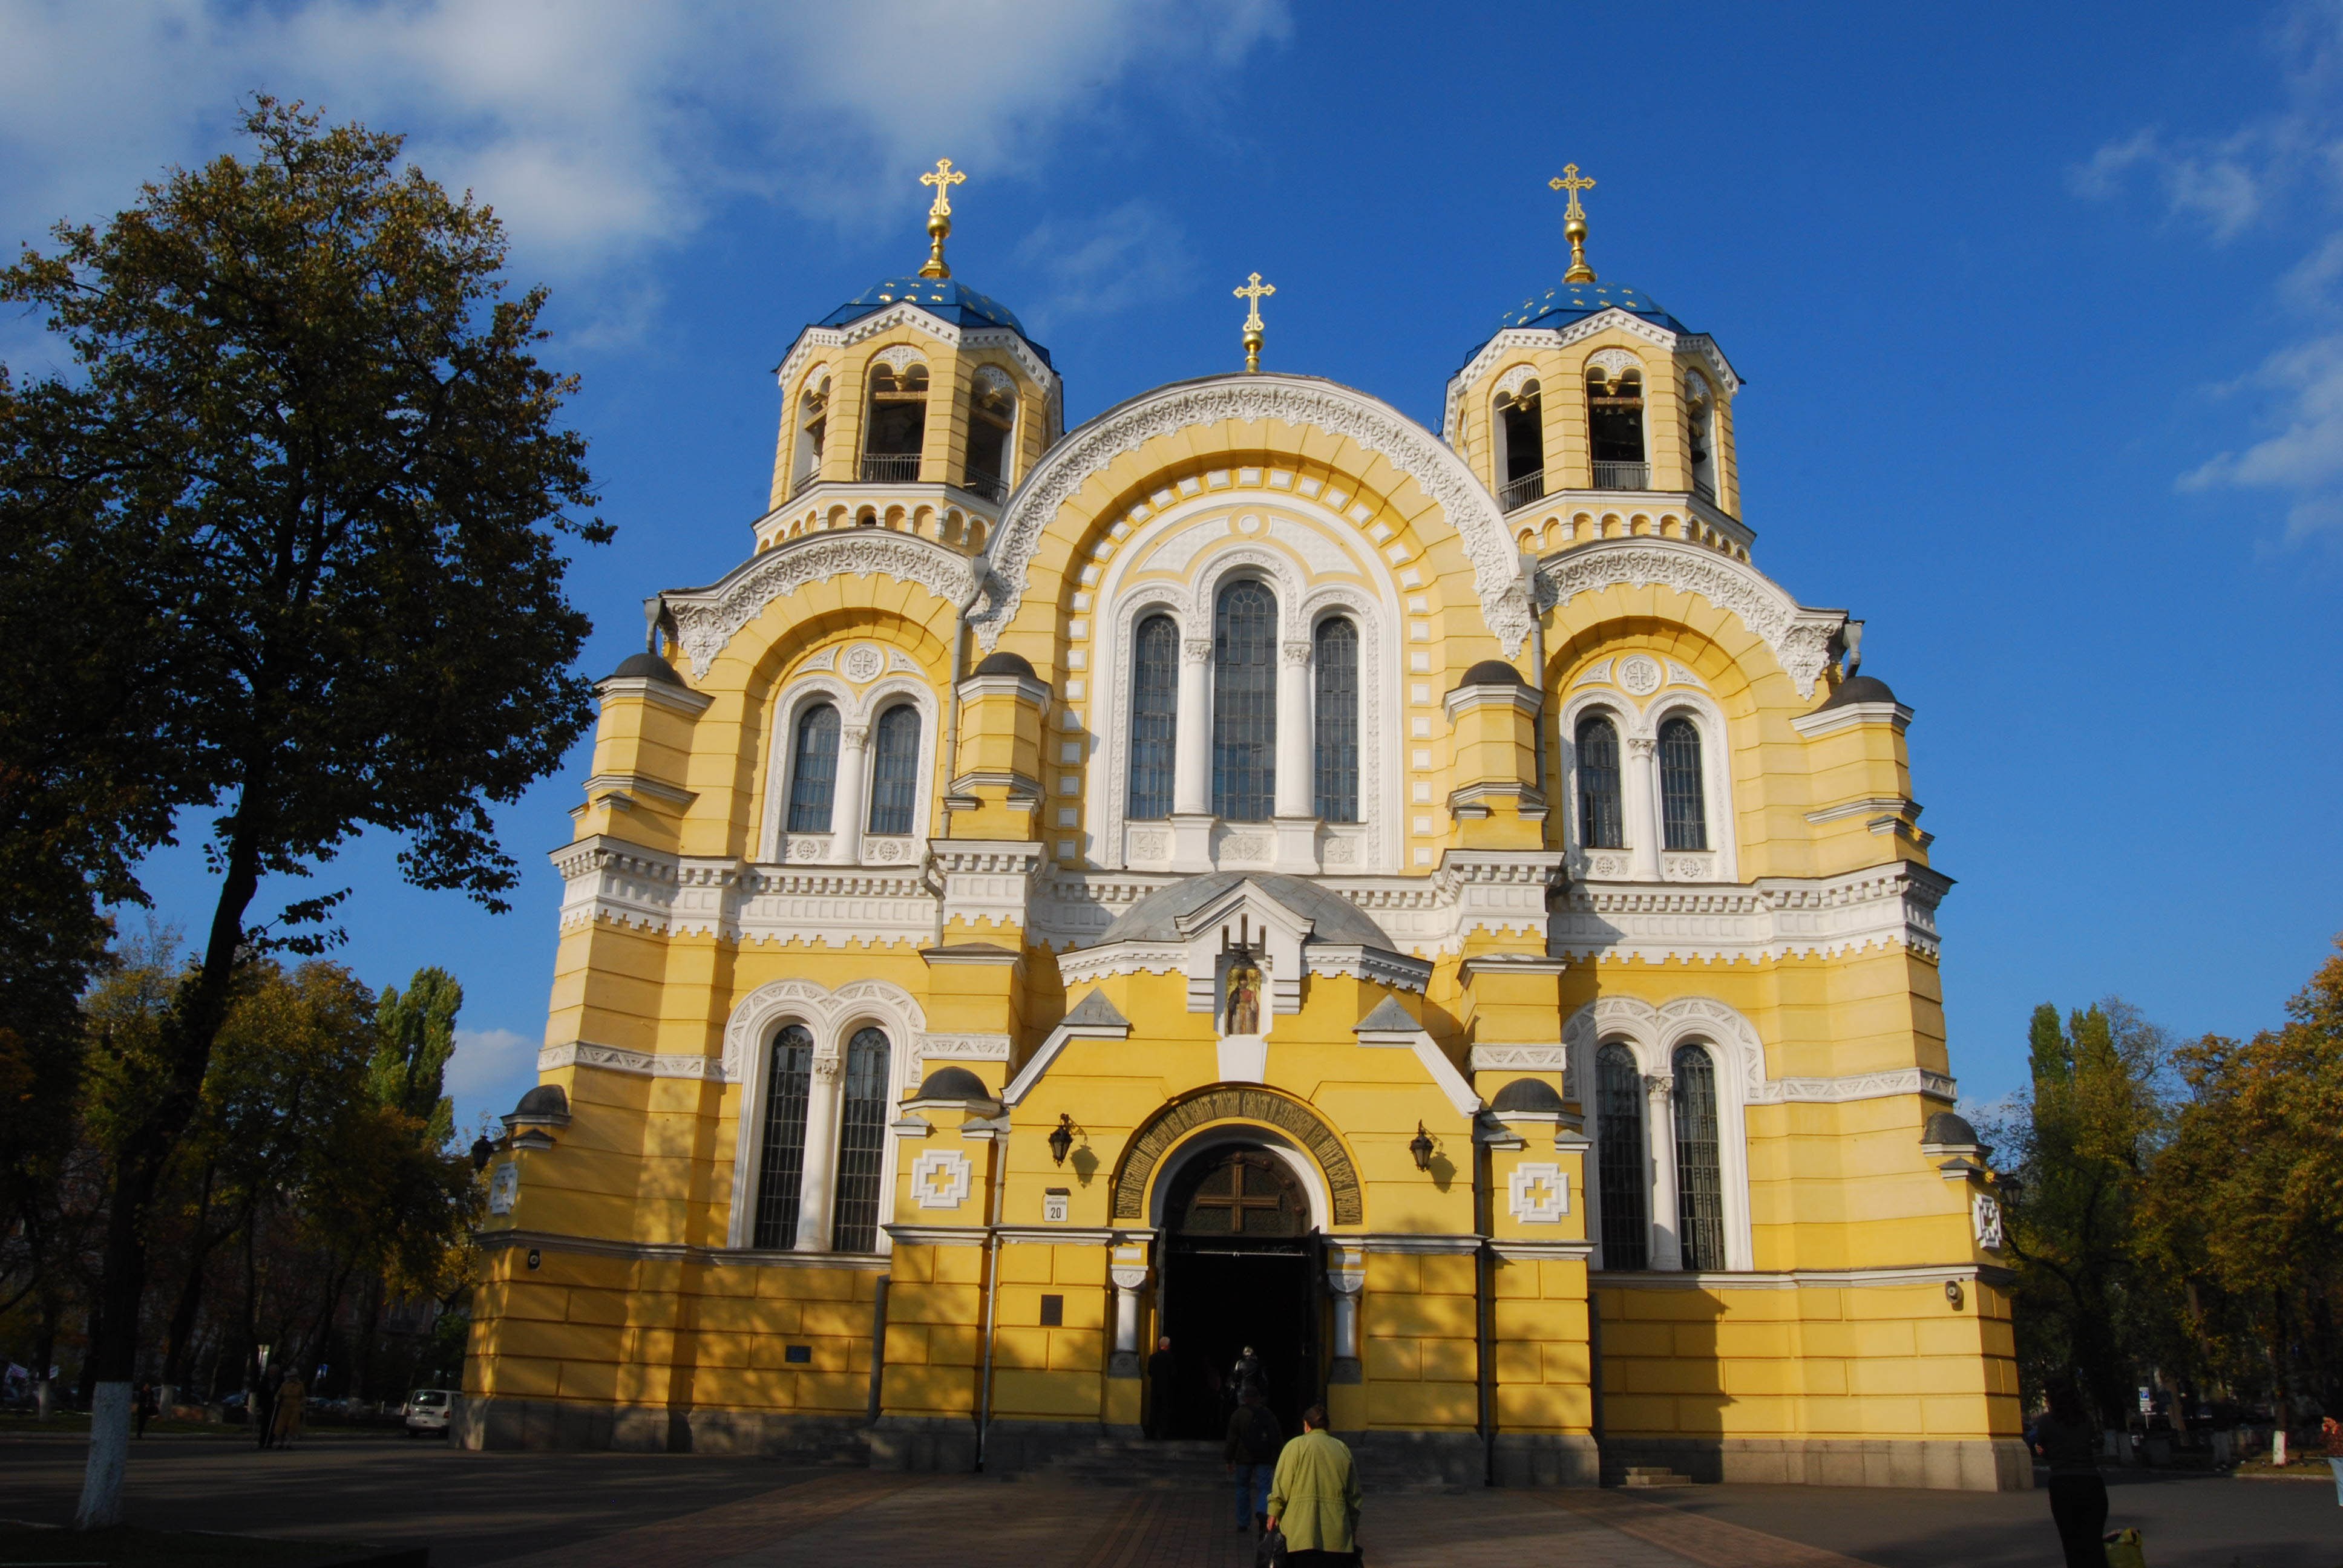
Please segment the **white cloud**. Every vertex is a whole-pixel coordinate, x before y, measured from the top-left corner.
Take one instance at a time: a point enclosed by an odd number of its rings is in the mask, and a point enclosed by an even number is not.
[[[70,0],[0,0],[0,244],[38,236],[58,216],[94,221],[126,204],[139,181],[229,147],[236,105],[256,88],[409,135],[410,156],[447,186],[472,188],[508,221],[518,255],[533,271],[576,276],[627,263],[685,240],[728,201],[756,196],[854,224],[900,213],[911,172],[942,155],[990,180],[1036,174],[1051,132],[1071,118],[1109,116],[1145,91],[1178,95],[1290,31],[1283,0],[866,0],[855,5],[773,5],[737,0],[653,5],[615,0],[304,0],[269,5],[164,0],[136,5]]]
[[[1033,313],[1038,325],[1053,318],[1114,313],[1147,300],[1183,291],[1193,276],[1194,264],[1182,227],[1151,203],[1136,199],[1092,217],[1048,220],[1031,231],[1019,247],[1020,258],[1040,269],[1050,281],[1042,307]]]
[[[2220,143],[2172,147],[2155,130],[2142,129],[2127,138],[2102,146],[2088,162],[2072,171],[2071,182],[2078,193],[2096,199],[2109,199],[2121,193],[2134,171],[2147,170],[2161,186],[2170,216],[2199,222],[2217,243],[2232,238],[2261,216],[2268,171],[2257,134],[2233,137]]]
[[[443,1091],[460,1103],[481,1100],[502,1101],[509,1089],[512,1099],[536,1082],[537,1040],[506,1028],[477,1029],[459,1028],[455,1031],[456,1046],[444,1075]]]

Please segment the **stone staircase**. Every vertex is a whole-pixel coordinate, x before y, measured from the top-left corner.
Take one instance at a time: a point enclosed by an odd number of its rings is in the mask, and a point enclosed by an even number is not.
[[[1051,1481],[1122,1489],[1172,1490],[1225,1487],[1227,1483],[1222,1442],[1211,1440],[1101,1439],[1091,1444],[1068,1448],[1038,1466],[1016,1473],[1016,1480]]]
[[[1622,1484],[1627,1489],[1637,1489],[1694,1485],[1692,1478],[1664,1466],[1630,1466],[1624,1470]]]
[[[870,1444],[867,1430],[835,1432],[809,1432],[798,1435],[782,1446],[767,1452],[764,1455],[786,1464],[810,1467],[867,1469],[870,1462]]]

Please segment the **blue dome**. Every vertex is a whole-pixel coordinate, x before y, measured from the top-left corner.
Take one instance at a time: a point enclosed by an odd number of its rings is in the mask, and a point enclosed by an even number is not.
[[[1556,329],[1614,307],[1677,334],[1688,330],[1655,301],[1631,286],[1564,283],[1527,299],[1501,317],[1497,330],[1535,326]]]
[[[840,327],[895,303],[911,303],[943,319],[962,327],[1002,327],[1016,332],[1031,345],[1046,364],[1050,362],[1047,350],[1034,341],[1017,316],[1002,304],[952,279],[910,275],[880,280],[815,323],[823,327]]]

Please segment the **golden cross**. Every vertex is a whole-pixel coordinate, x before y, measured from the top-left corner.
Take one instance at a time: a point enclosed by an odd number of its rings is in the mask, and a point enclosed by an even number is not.
[[[1550,188],[1569,193],[1566,217],[1583,218],[1584,215],[1577,194],[1583,190],[1594,188],[1596,183],[1593,178],[1580,178],[1578,166],[1574,163],[1565,165],[1564,177],[1559,176],[1549,181]]]
[[[1263,339],[1264,323],[1259,310],[1260,297],[1276,293],[1275,286],[1262,283],[1261,275],[1257,271],[1250,274],[1249,285],[1232,289],[1233,296],[1249,299],[1249,315],[1244,324],[1243,343],[1247,357],[1246,369],[1250,372],[1258,372],[1260,353]]]
[[[920,176],[920,182],[936,187],[935,198],[930,210],[930,216],[949,217],[952,210],[948,198],[950,186],[965,181],[965,172],[953,170],[950,158],[939,159],[936,171]]]

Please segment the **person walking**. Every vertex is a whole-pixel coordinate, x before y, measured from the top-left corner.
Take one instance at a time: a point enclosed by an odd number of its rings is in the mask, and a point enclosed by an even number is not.
[[[1265,1533],[1268,1493],[1275,1462],[1284,1442],[1283,1430],[1258,1388],[1246,1390],[1235,1412],[1232,1415],[1225,1432],[1224,1455],[1234,1487],[1237,1533],[1258,1530]]]
[[[274,1427],[277,1401],[275,1387],[269,1375],[265,1372],[250,1391],[247,1401],[247,1412],[255,1427],[258,1447],[264,1449],[271,1447],[274,1440]]]
[[[135,1437],[144,1439],[150,1418],[156,1412],[156,1389],[151,1382],[142,1381],[136,1388],[134,1410],[136,1421]]]
[[[297,1371],[287,1375],[278,1392],[276,1408],[274,1446],[288,1449],[299,1434],[305,1412],[306,1387]]]
[[[1231,1366],[1222,1391],[1222,1409],[1232,1413],[1241,1406],[1243,1396],[1249,1390],[1259,1389],[1267,1392],[1262,1364],[1252,1346],[1244,1345],[1239,1357]]]
[[[2033,1443],[2049,1466],[2048,1502],[2067,1568],[2104,1568],[2106,1559],[2102,1540],[2108,1512],[2107,1492],[2097,1467],[2098,1435],[2073,1383],[2066,1382],[2051,1390],[2048,1412],[2036,1422]]]
[[[1146,1369],[1150,1395],[1145,1429],[1147,1437],[1161,1440],[1169,1436],[1172,1429],[1177,1392],[1178,1362],[1172,1352],[1172,1342],[1169,1336],[1163,1336],[1147,1361]]]
[[[1290,1568],[1328,1568],[1358,1563],[1356,1533],[1363,1499],[1353,1459],[1347,1446],[1326,1432],[1327,1413],[1322,1404],[1313,1404],[1302,1413],[1303,1433],[1285,1444],[1278,1457],[1267,1503],[1267,1528],[1279,1531],[1285,1540]]]

